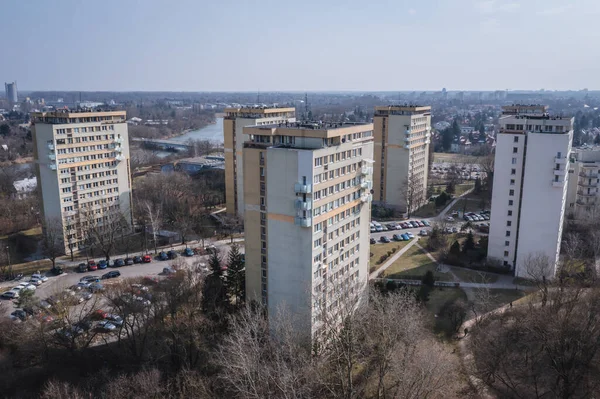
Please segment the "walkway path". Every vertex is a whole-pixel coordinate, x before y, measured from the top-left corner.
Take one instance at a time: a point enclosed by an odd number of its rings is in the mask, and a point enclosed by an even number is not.
[[[410,248],[417,243],[419,238],[415,237],[411,242],[391,257],[382,265],[376,270],[369,275],[369,279],[374,279],[378,277],[378,275],[382,273],[388,268]]]
[[[448,206],[446,206],[438,216],[440,218],[444,218],[445,216],[456,203],[459,200],[463,197],[469,194],[473,191],[473,187],[463,193],[459,196],[454,199]]]

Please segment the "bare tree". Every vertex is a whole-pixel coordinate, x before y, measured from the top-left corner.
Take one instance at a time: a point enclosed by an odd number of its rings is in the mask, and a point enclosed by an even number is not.
[[[149,201],[145,201],[143,204],[143,208],[145,212],[145,216],[148,223],[151,229],[153,238],[153,244],[155,253],[157,253],[157,235],[162,225],[162,217],[161,208],[155,206]]]
[[[426,188],[424,186],[423,181],[415,173],[411,171],[408,176],[403,182],[401,189],[403,198],[406,205],[407,218],[410,218],[412,213],[418,209],[425,201]]]
[[[528,278],[532,280],[537,287],[541,296],[541,305],[545,306],[547,302],[550,288],[550,279],[554,274],[554,265],[551,259],[546,255],[542,253],[538,253],[534,254],[529,254],[524,261],[524,267]]]
[[[117,242],[121,238],[123,231],[128,235],[131,231],[131,225],[125,212],[120,210],[118,205],[112,205],[102,210],[91,210],[84,213],[87,231],[91,239],[95,245],[102,253],[108,262]]]
[[[53,270],[56,266],[56,258],[65,253],[65,244],[64,235],[68,230],[69,226],[65,226],[64,231],[62,221],[60,218],[49,218],[42,224],[42,239],[41,246],[42,252],[47,258],[51,260]]]

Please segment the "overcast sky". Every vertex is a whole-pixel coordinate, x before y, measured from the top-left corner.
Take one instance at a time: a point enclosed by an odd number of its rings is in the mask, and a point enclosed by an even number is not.
[[[55,0],[0,0],[0,81],[18,81],[19,90],[98,90],[107,91],[154,90],[177,91],[390,90],[436,90],[553,89],[600,89],[600,0],[411,0],[277,0],[142,0]]]

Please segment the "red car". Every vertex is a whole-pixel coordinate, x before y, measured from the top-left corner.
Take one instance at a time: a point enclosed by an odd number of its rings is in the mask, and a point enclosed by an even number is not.
[[[95,271],[99,268],[94,260],[89,260],[88,263],[87,268],[88,266],[88,271]]]
[[[144,255],[142,258],[143,263],[150,263],[152,261],[152,257],[149,255]]]
[[[92,318],[96,319],[97,320],[102,320],[106,318],[108,314],[108,313],[100,309],[98,309],[92,314]]]

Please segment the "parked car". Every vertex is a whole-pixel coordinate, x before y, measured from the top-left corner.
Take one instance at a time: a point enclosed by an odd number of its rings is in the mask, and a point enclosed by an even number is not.
[[[164,261],[165,261],[169,259],[169,257],[166,252],[162,251],[158,254],[158,256],[159,260]]]
[[[117,258],[119,259],[115,259],[113,263],[113,267],[121,267],[125,265],[125,263],[123,259],[121,258]]]
[[[104,268],[105,270],[108,266],[108,262],[105,260],[100,260],[97,265],[98,265],[98,268],[103,270]]]
[[[99,309],[97,310],[90,315],[91,319],[96,320],[105,320],[108,315],[108,313],[107,312],[102,310],[103,309]]]
[[[372,233],[377,232],[376,227],[372,226],[371,228],[370,226],[370,232]]]
[[[143,263],[148,263],[152,262],[152,258],[151,256],[147,254],[148,255],[144,255],[142,258]]]
[[[370,244],[376,244],[376,242],[375,238],[370,238]]]
[[[92,283],[87,281],[80,281],[77,285],[77,287],[84,288],[86,289],[90,287]]]
[[[52,306],[49,302],[45,300],[41,300],[38,304],[38,306],[42,309],[46,309],[46,310],[51,308]]]
[[[166,275],[173,274],[177,273],[176,272],[176,270],[174,268],[170,267],[164,267],[162,273]]]
[[[9,290],[11,291],[7,291],[2,294],[2,297],[6,299],[14,299],[19,298],[19,294],[17,291]]]
[[[383,243],[389,243],[391,242],[389,238],[385,236],[381,236],[383,237],[380,237],[380,241]]]
[[[42,283],[42,281],[38,279],[33,278],[29,280],[29,283],[34,285],[37,286],[41,285]]]
[[[87,265],[86,263],[80,263],[77,268],[77,271],[82,273],[87,271],[88,270]]]
[[[117,327],[111,322],[107,320],[102,320],[97,323],[95,328],[99,331],[104,332],[109,332],[113,331],[117,329]]]
[[[90,283],[94,282],[98,282],[100,281],[100,277],[91,275],[87,275],[89,276],[85,276],[80,279],[80,282],[90,282]]]
[[[425,220],[422,221],[422,222],[426,227],[430,227],[431,225],[429,221]]]
[[[29,283],[29,282],[25,282],[18,285],[20,286],[17,287],[21,287],[22,292],[24,290],[26,290],[35,291],[37,287],[34,285]]]
[[[410,239],[410,238],[407,233],[404,233],[401,235],[404,240],[405,241],[409,241]]]
[[[185,250],[183,252],[184,256],[189,256],[187,257],[194,256],[194,252],[191,248],[187,247],[189,248],[185,248]]]
[[[17,309],[11,313],[10,316],[11,320],[16,321],[25,321],[30,316],[22,309]]]
[[[396,230],[396,224],[394,223],[390,223],[385,226],[389,229],[387,230]]]
[[[133,259],[133,263],[135,264],[139,264],[143,262],[143,260],[141,256],[134,256]]]
[[[95,271],[99,268],[94,260],[89,260],[87,265],[88,271]]]
[[[420,230],[419,235],[423,236],[427,236],[428,234],[427,230],[423,229],[424,230]]]
[[[469,216],[468,214],[464,214],[463,217],[463,218],[465,221],[469,221]]]
[[[104,289],[103,285],[100,283],[92,283],[89,288],[91,292],[103,291]]]
[[[36,274],[32,274],[31,278],[33,278],[41,280],[43,282],[44,282],[48,281],[48,277],[45,276],[38,273],[34,273]]]
[[[398,234],[394,234],[392,238],[395,241],[404,241],[403,237],[401,236],[403,235]]]
[[[54,267],[49,271],[54,275],[60,275],[64,273],[63,269],[61,267],[57,266],[58,267]]]
[[[444,219],[449,222],[453,222],[455,219],[453,217],[449,216],[448,216]]]
[[[105,319],[109,321],[116,326],[119,327],[123,325],[123,320],[119,315],[113,314],[106,314]]]
[[[174,259],[178,257],[176,256],[178,256],[176,251],[172,250],[171,250],[167,252],[168,259]]]
[[[126,266],[133,265],[134,263],[134,262],[132,258],[125,258],[124,262]]]
[[[376,226],[376,232],[380,232],[384,231],[384,230],[383,226],[379,225],[380,226]]]
[[[458,233],[459,230],[457,229],[459,228],[453,227],[452,229],[452,233]]]
[[[409,238],[410,239],[414,238],[414,234],[410,232],[406,232],[408,233],[405,233]]]
[[[111,271],[103,275],[102,276],[101,278],[104,279],[116,278],[120,276],[120,272],[118,271]]]

